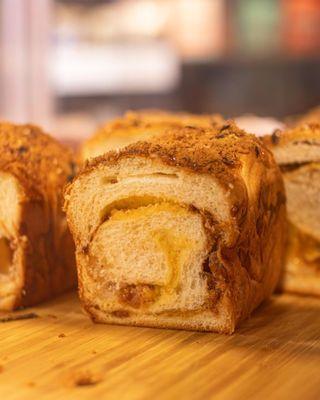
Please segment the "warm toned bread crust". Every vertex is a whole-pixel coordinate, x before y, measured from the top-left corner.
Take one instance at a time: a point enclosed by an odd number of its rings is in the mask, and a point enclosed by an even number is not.
[[[64,185],[71,180],[75,172],[75,163],[71,152],[45,133],[38,127],[31,125],[16,125],[2,121],[0,125],[0,172],[6,176],[12,176],[18,183],[20,190],[18,225],[15,232],[10,232],[11,247],[20,249],[19,269],[11,272],[18,276],[19,282],[16,293],[11,294],[11,301],[7,302],[1,298],[0,307],[10,309],[32,305],[49,298],[74,286],[76,282],[73,240],[67,228],[65,218],[61,208],[62,193]]]
[[[215,114],[198,115],[180,112],[172,113],[156,110],[141,110],[139,111],[129,111],[123,117],[112,120],[97,130],[93,136],[84,142],[80,150],[80,158],[82,162],[86,160],[97,156],[111,150],[115,150],[140,140],[144,140],[160,134],[167,129],[186,126],[195,126],[205,128],[209,128],[218,124],[222,124],[224,120],[221,115]]]
[[[305,144],[310,146],[316,143],[320,140],[320,123],[306,123],[300,124],[296,126],[282,131],[278,130],[274,131],[272,135],[268,135],[262,138],[263,142],[274,152],[276,152],[276,156],[278,150],[290,144],[297,146]],[[286,162],[280,160],[281,165]]]
[[[320,123],[304,123],[282,132],[278,131],[271,136],[265,137],[264,141],[272,151],[283,173],[287,195],[289,229],[285,267],[281,287],[286,291],[320,296],[320,225],[319,221],[320,205]]]
[[[224,122],[224,118],[219,114],[195,114],[178,111],[176,112],[170,112],[161,110],[153,109],[147,109],[141,110],[129,111],[125,113],[125,118],[129,120],[136,121],[143,121],[146,123],[171,123],[176,124],[179,126],[183,125],[186,126],[192,126],[204,128],[210,128],[214,126],[218,125]]]
[[[102,164],[113,164],[118,162],[121,158],[137,156],[159,158],[166,164],[179,167],[199,173],[213,174],[220,179],[222,185],[229,185],[229,178],[233,181],[237,181],[239,177],[238,173],[242,166],[242,159],[250,156],[260,160],[263,165],[269,168],[275,164],[272,155],[253,135],[249,135],[240,129],[231,121],[227,121],[224,125],[215,127],[211,129],[203,129],[195,127],[174,128],[166,130],[164,134],[146,142],[139,142],[129,146],[124,149],[117,152],[109,152],[88,162],[86,168],[81,172],[84,174]]]
[[[222,126],[205,129],[190,127],[172,129],[160,137],[156,137],[148,142],[139,142],[117,152],[110,152],[89,162],[82,172],[67,189],[65,206],[71,230],[75,238],[78,256],[79,288],[81,300],[85,308],[94,321],[103,322],[203,330],[216,330],[220,332],[233,332],[237,324],[246,317],[265,299],[273,292],[280,274],[283,256],[285,223],[285,199],[282,177],[272,155],[257,138],[238,129],[231,121]],[[206,310],[199,317],[190,315],[184,319],[183,314],[177,314],[174,319],[164,315],[160,320],[156,317],[144,316],[137,318],[124,310],[123,315],[110,315],[88,298],[84,271],[86,267],[81,261],[90,243],[79,230],[76,221],[77,210],[74,201],[77,191],[81,192],[81,181],[98,171],[116,170],[124,161],[133,159],[140,160],[149,160],[156,165],[172,167],[174,171],[180,171],[188,176],[209,176],[223,190],[229,219],[220,220],[210,209],[197,209],[195,203],[188,203],[188,207],[201,215],[207,234],[208,240],[212,245],[206,268],[213,275],[210,281],[211,289],[215,294],[211,310],[213,319],[216,312],[227,316],[222,325],[213,328]]]
[[[316,123],[312,123],[310,124],[303,124],[284,131],[277,130],[272,134],[261,139],[273,153],[278,164],[283,166],[284,165],[300,164],[314,161],[318,162],[320,158],[319,154],[320,142],[320,124]]]
[[[57,190],[61,191],[67,181],[70,181],[74,175],[76,166],[73,156],[70,150],[59,143],[50,136],[45,133],[38,127],[34,125],[16,125],[6,122],[0,122],[0,144],[1,148],[0,169],[16,176],[19,180],[27,192],[30,199],[36,200],[40,197],[48,197],[51,195],[56,195]]]

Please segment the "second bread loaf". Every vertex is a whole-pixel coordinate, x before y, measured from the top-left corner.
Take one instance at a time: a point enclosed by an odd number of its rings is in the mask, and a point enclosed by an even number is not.
[[[75,163],[71,152],[37,127],[32,125],[17,125],[9,123],[0,123],[0,306],[0,310],[10,310],[35,304],[47,299],[75,286],[76,282],[76,273],[74,255],[74,246],[72,238],[66,223],[65,215],[62,211],[62,193],[64,185],[74,176]]]

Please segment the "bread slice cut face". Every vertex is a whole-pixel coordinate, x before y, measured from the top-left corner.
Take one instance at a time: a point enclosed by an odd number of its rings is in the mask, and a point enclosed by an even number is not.
[[[281,133],[276,133],[265,140],[274,154],[283,174],[287,198],[287,204],[289,228],[285,268],[281,285],[283,290],[293,292],[320,296],[320,125],[315,123],[304,123]]]
[[[81,300],[86,310],[95,321],[113,323],[228,332],[232,332],[238,322],[247,316],[261,301],[272,293],[279,277],[283,245],[284,217],[283,186],[280,173],[270,153],[252,136],[245,135],[232,126],[219,140],[220,130],[179,129],[168,133],[167,138],[135,144],[117,153],[110,153],[94,161],[81,173],[67,189],[65,207],[69,224],[75,240]],[[277,243],[271,235],[276,228],[278,232]],[[259,234],[264,241],[264,247],[260,246]],[[269,193],[262,194],[264,188],[268,188]],[[268,207],[274,207],[272,217]]]
[[[23,238],[19,238],[19,229],[22,213],[21,202],[24,196],[24,192],[18,180],[13,176],[7,173],[0,172],[0,309],[11,309],[15,301],[16,295],[22,289],[23,281]]]

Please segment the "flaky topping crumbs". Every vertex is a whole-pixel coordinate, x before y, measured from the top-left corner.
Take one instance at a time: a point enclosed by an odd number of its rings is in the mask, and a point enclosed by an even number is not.
[[[224,124],[210,128],[184,127],[170,129],[166,131],[160,136],[151,139],[146,142],[138,142],[128,146],[120,151],[112,151],[89,162],[83,172],[84,173],[101,164],[112,164],[123,158],[137,156],[159,158],[165,163],[172,166],[178,166],[201,173],[212,173],[219,175],[226,173],[231,169],[235,170],[241,167],[241,155],[254,154],[260,161],[266,165],[273,163],[273,159],[270,153],[259,140],[254,135],[250,135],[239,129],[231,120]]]
[[[68,180],[71,180],[75,172],[75,165],[71,151],[51,137],[43,132],[39,127],[32,125],[17,125],[6,122],[0,122],[0,150],[1,154],[0,163],[0,171],[8,172],[14,175],[22,184],[28,193],[32,196],[45,195],[51,190],[61,189]]]
[[[277,130],[273,132],[274,133],[263,138],[264,143],[268,146],[272,148],[278,146],[286,145],[290,143],[301,144],[307,144],[312,145],[320,142],[320,123],[303,123],[287,130],[281,131]]]

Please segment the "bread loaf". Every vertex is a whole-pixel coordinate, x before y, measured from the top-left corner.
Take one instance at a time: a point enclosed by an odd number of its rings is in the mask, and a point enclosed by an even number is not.
[[[206,129],[192,127],[174,128],[147,142],[138,142],[116,152],[112,151],[91,161],[67,188],[65,195],[65,208],[69,225],[75,240],[80,296],[84,308],[95,322],[213,331],[231,333],[240,321],[247,317],[262,301],[270,296],[278,282],[283,258],[285,225],[285,199],[282,177],[272,155],[258,139],[241,131],[232,122],[223,126]]]
[[[296,127],[283,132],[277,131],[271,136],[264,138],[265,142],[273,152],[283,174],[287,196],[287,203],[289,227],[289,231],[285,266],[283,278],[281,284],[282,290],[304,294],[320,295],[320,125],[315,123],[308,124],[304,123]]]
[[[40,128],[30,125],[16,125],[9,123],[0,123],[0,279],[0,310],[10,310],[35,304],[47,299],[74,286],[76,282],[76,272],[74,256],[74,244],[66,223],[65,217],[62,211],[62,194],[63,188],[67,181],[73,177],[75,166],[73,157],[69,151],[50,137],[42,132]]]
[[[116,119],[107,123],[82,145],[80,152],[80,158],[82,162],[103,154],[111,150],[117,150],[140,140],[145,140],[155,136],[161,135],[164,131],[170,128],[189,126],[195,126],[207,128],[222,123],[224,119],[219,115],[199,115],[184,113],[172,113],[156,110],[146,110],[144,111],[130,111],[126,113],[124,117]]]

